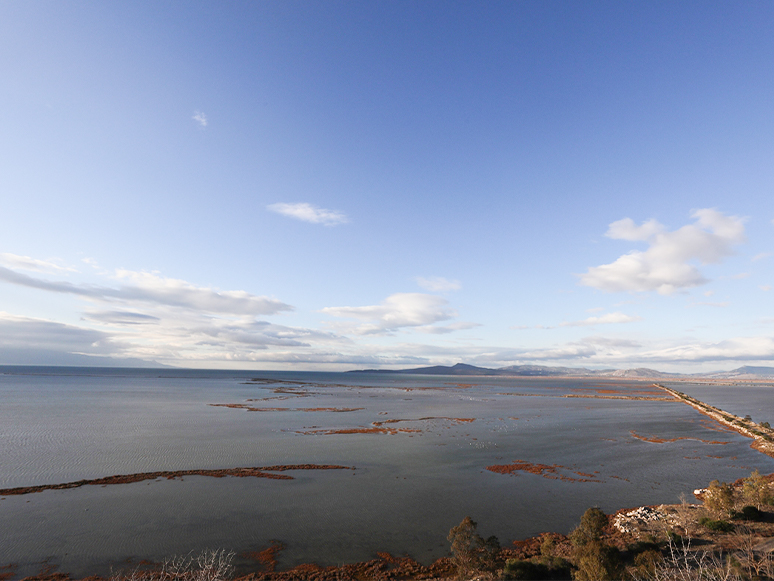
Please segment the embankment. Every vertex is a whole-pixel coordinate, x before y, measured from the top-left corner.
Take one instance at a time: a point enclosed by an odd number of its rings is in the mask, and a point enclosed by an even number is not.
[[[730,413],[705,403],[684,393],[660,384],[653,384],[705,415],[715,420],[741,434],[754,440],[750,447],[774,458],[774,430],[763,426],[748,419],[742,418]]]

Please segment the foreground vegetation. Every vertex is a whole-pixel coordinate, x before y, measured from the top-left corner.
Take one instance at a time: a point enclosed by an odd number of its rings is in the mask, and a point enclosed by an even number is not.
[[[696,491],[703,505],[688,504],[648,507],[607,515],[594,506],[581,516],[579,525],[567,536],[550,532],[503,548],[495,536],[484,538],[478,532],[478,524],[468,516],[448,534],[451,556],[425,566],[407,557],[398,558],[382,552],[372,561],[334,567],[305,565],[277,573],[275,556],[283,547],[278,542],[259,554],[265,570],[238,575],[234,566],[235,554],[224,551],[210,551],[200,555],[174,558],[158,565],[115,573],[106,581],[253,581],[421,579],[482,581],[530,579],[589,581],[615,580],[652,581],[680,580],[685,581],[774,581],[774,474],[765,477],[755,471],[751,476],[734,483],[711,482],[707,489]],[[67,581],[70,577],[56,572],[30,577],[26,581]]]

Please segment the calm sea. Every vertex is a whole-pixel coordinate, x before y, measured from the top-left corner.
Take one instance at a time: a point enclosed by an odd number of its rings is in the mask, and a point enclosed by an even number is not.
[[[189,477],[8,496],[0,499],[0,564],[17,563],[17,576],[35,573],[48,564],[77,577],[210,548],[225,548],[241,553],[266,548],[273,539],[287,545],[280,555],[280,568],[313,561],[324,565],[371,559],[378,550],[428,561],[448,553],[447,532],[468,514],[478,522],[482,536],[496,535],[504,543],[546,531],[570,532],[585,509],[595,505],[608,512],[625,507],[672,502],[715,479],[730,481],[748,475],[754,469],[774,473],[774,460],[749,448],[750,439],[728,432],[684,404],[656,400],[649,383],[565,379],[458,377],[355,373],[313,373],[74,368],[0,367],[0,488],[47,484],[150,471],[225,468],[307,463],[347,465],[356,469],[285,472],[295,479]],[[708,402],[733,411],[774,418],[774,399],[760,389],[715,386]],[[553,472],[500,474],[485,468],[520,461],[555,466]],[[702,398],[702,387],[682,384],[676,388]],[[361,433],[374,427],[395,428],[391,433]],[[257,411],[211,404],[233,404],[264,409]],[[618,399],[625,394],[649,398],[644,400]],[[361,408],[350,411],[319,410],[315,408]],[[249,568],[249,560],[238,558],[239,567]]]

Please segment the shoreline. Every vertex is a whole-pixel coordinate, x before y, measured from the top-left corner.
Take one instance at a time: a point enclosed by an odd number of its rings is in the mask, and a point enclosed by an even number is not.
[[[653,384],[694,409],[741,434],[754,440],[750,447],[768,456],[774,457],[774,429],[764,427],[757,423],[735,415],[705,403],[680,391],[670,388],[658,383]]]

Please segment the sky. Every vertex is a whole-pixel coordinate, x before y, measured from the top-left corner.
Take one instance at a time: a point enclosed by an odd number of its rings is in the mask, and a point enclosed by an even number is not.
[[[465,363],[489,367],[528,364],[617,369],[641,367],[692,374],[774,362],[774,2],[396,1],[127,2],[3,0],[0,14],[0,364],[129,366],[336,371]]]

